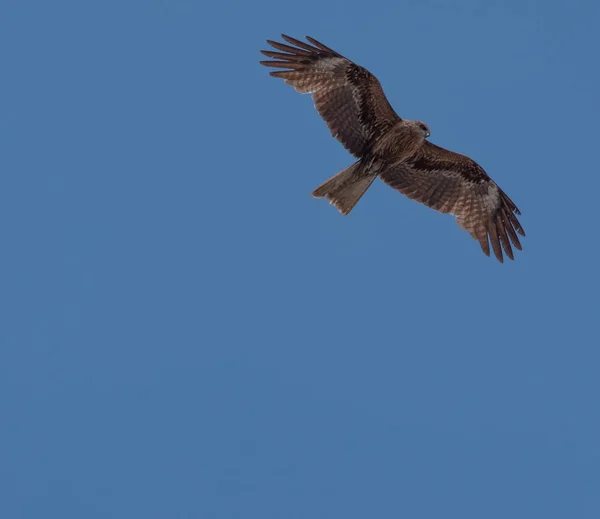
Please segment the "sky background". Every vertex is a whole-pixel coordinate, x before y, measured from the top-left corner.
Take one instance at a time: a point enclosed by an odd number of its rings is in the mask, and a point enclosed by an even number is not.
[[[1,91],[0,150],[0,516],[7,519],[86,518],[318,519],[323,518],[597,519],[600,515],[600,418],[598,153],[600,8],[596,1],[304,1],[29,1],[4,0],[0,5]],[[376,73],[398,114],[430,124],[432,142],[475,158],[521,208],[525,250],[503,265],[481,253],[480,248],[448,215],[441,215],[376,182],[348,218],[309,193],[353,159],[332,137],[307,96],[300,96],[258,64],[265,41],[283,32],[299,38],[309,34]]]

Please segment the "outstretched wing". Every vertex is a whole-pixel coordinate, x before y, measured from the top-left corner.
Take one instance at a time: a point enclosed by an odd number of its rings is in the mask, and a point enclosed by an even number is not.
[[[521,213],[512,201],[485,172],[477,163],[468,157],[455,153],[426,141],[421,149],[407,162],[380,175],[383,181],[407,196],[440,212],[454,214],[460,227],[467,231],[474,239],[478,240],[484,253],[489,256],[490,252],[488,236],[497,259],[503,263],[503,250],[510,259],[514,259],[511,244],[519,250],[522,249],[517,233],[526,235],[515,214]]]
[[[274,60],[259,62],[264,65],[288,70],[270,72],[270,75],[282,78],[299,92],[312,93],[316,108],[327,124],[332,134],[356,157],[361,157],[377,139],[400,119],[387,100],[377,78],[365,69],[359,66],[312,38],[306,37],[311,45],[282,34],[282,38],[290,45],[267,40],[267,42],[281,53],[263,49],[261,53]]]

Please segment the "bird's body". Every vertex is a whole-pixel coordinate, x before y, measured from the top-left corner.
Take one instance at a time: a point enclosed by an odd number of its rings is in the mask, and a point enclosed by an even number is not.
[[[430,128],[423,122],[403,119],[396,114],[385,96],[377,78],[368,71],[312,38],[306,37],[310,44],[282,35],[287,44],[267,40],[277,51],[260,51],[273,60],[260,62],[270,67],[288,69],[269,73],[273,76],[282,78],[299,92],[312,94],[316,109],[326,122],[331,132],[358,161],[325,182],[313,192],[313,196],[327,199],[343,214],[348,214],[377,177],[407,196],[443,213],[454,214],[459,225],[479,242],[484,253],[490,254],[489,241],[498,260],[503,261],[502,249],[510,259],[514,259],[511,245],[520,250],[521,246],[517,234],[526,235],[515,215],[520,213],[515,205],[476,162],[468,157],[447,150],[429,142]]]

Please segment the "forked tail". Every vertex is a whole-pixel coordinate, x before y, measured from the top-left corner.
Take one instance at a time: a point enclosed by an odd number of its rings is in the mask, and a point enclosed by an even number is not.
[[[373,182],[379,173],[377,169],[370,164],[363,163],[359,160],[348,168],[338,173],[329,179],[312,192],[312,196],[316,198],[325,198],[339,210],[342,214],[347,215],[353,208]]]

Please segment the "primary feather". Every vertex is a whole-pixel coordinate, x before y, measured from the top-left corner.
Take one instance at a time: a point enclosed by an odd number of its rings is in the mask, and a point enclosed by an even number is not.
[[[455,214],[458,225],[479,242],[484,253],[490,256],[490,242],[497,260],[503,262],[503,251],[510,259],[514,259],[512,247],[522,250],[517,234],[526,235],[515,214],[521,214],[512,201],[474,160],[435,145],[426,140],[430,130],[423,122],[405,120],[398,116],[389,103],[376,77],[368,71],[311,37],[306,37],[308,43],[283,35],[284,43],[266,40],[276,51],[264,50],[260,52],[271,59],[259,63],[281,70],[269,72],[272,76],[281,78],[299,92],[311,93],[317,110],[333,134],[358,161],[327,181],[313,192],[313,196],[326,198],[344,214],[348,214],[377,176],[390,186],[410,198],[441,212]]]

